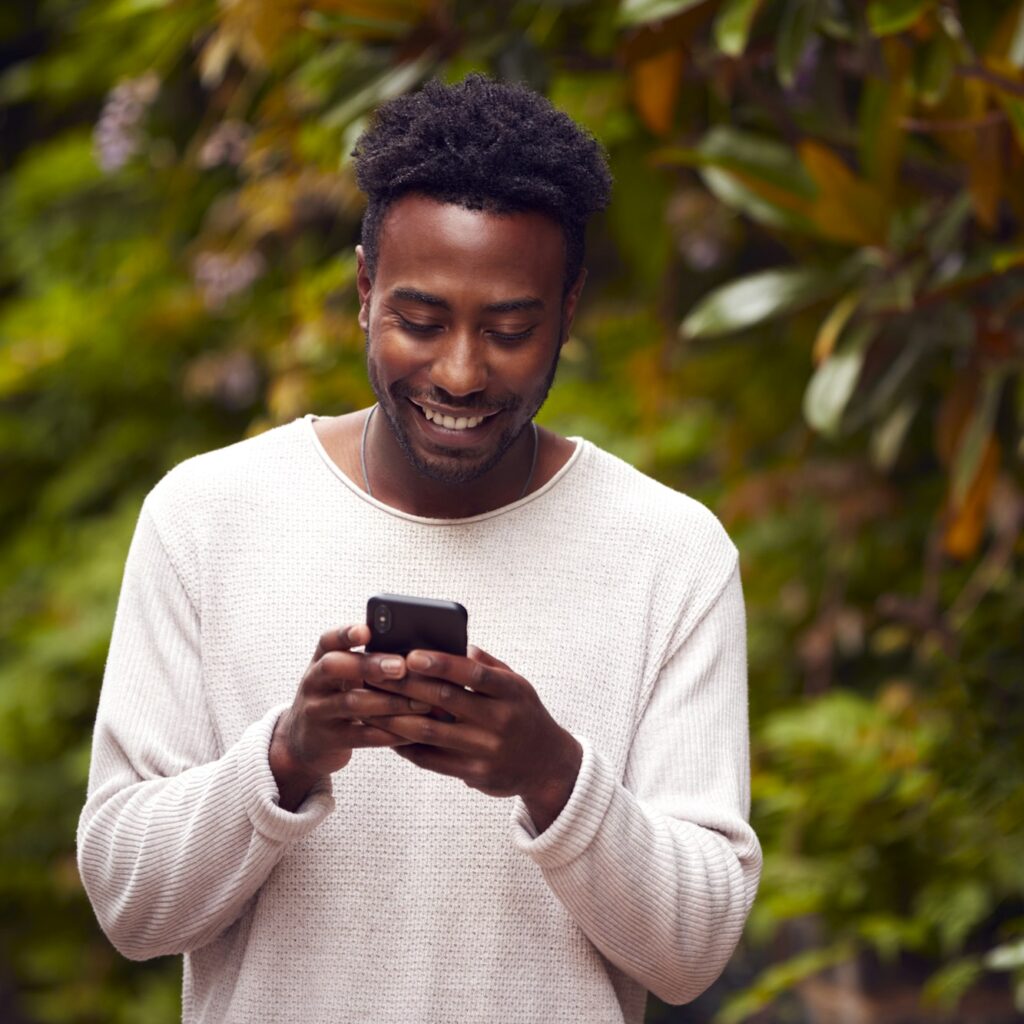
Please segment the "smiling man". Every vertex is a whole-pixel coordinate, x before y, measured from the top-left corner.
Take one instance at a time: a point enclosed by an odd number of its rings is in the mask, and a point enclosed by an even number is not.
[[[356,149],[358,181],[369,198],[358,255],[358,291],[375,407],[335,418],[311,416],[178,466],[147,495],[129,554],[98,713],[89,794],[79,827],[79,868],[101,924],[122,953],[137,958],[184,953],[183,1019],[187,1022],[641,1022],[648,990],[673,1003],[691,1000],[718,976],[739,938],[757,886],[761,853],[749,823],[745,626],[736,550],[710,512],[579,438],[565,438],[535,426],[581,297],[585,220],[606,204],[610,180],[599,145],[569,119],[529,90],[472,76],[457,87],[437,84],[384,106]],[[365,600],[380,591],[456,600],[469,609],[469,656],[415,650],[406,657],[366,653]]]

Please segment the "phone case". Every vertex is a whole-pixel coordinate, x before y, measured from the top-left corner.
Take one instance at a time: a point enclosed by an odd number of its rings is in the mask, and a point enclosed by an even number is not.
[[[405,655],[414,649],[435,650],[462,656],[466,656],[468,614],[464,606],[456,602],[389,594],[378,594],[367,601],[367,623],[371,631],[371,638],[364,648],[368,652],[387,652]]]

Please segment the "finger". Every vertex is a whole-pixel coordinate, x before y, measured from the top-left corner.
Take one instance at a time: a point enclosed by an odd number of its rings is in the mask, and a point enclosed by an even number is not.
[[[477,693],[445,680],[410,672],[404,679],[397,681],[384,681],[375,685],[383,692],[399,693],[405,697],[446,711],[459,720],[485,722],[488,709],[485,705],[492,705],[493,699],[482,693]]]
[[[309,673],[309,680],[316,691],[323,694],[350,690],[363,686],[363,655],[349,651],[328,651],[321,656]]]
[[[401,656],[389,654],[383,655],[344,651],[329,651],[323,655],[312,671],[314,683],[324,690],[329,689],[348,690],[366,683],[375,683],[404,676],[406,672],[405,660]]]
[[[474,762],[457,753],[417,744],[408,744],[394,747],[395,752],[418,767],[443,775],[459,778],[468,785],[478,786],[478,769]]]
[[[495,736],[483,729],[464,723],[448,723],[428,716],[412,715],[401,715],[385,718],[374,718],[372,723],[414,743],[461,753],[483,756],[492,753],[495,746]]]
[[[344,729],[338,729],[338,743],[351,749],[375,747],[397,747],[407,745],[410,741],[405,738],[374,725],[361,723],[347,723]]]
[[[511,671],[507,664],[482,649],[474,645],[469,645],[467,652],[467,656],[472,660],[477,661],[490,666],[505,669]]]
[[[452,682],[489,696],[499,698],[512,696],[518,688],[518,677],[506,667],[487,664],[481,661],[433,651],[413,650],[406,658],[407,667],[415,672]]]
[[[363,659],[362,670],[362,676],[365,681],[374,685],[402,679],[406,674],[406,661],[401,655],[388,653],[380,654],[363,654],[359,656]]]
[[[433,708],[430,704],[394,694],[363,688],[356,688],[322,698],[317,707],[317,714],[324,720],[341,719],[362,720],[367,718],[429,713]]]
[[[326,631],[320,637],[311,662],[311,666],[329,651],[343,651],[365,644],[370,638],[369,628],[364,624],[358,624],[340,627]]]

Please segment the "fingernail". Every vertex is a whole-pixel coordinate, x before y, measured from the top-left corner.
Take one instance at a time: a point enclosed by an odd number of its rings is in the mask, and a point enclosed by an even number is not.
[[[410,659],[412,666],[416,669],[425,671],[430,669],[433,665],[433,660],[428,654],[417,652]]]
[[[385,674],[396,677],[402,675],[403,669],[403,660],[398,657],[387,657],[380,660],[380,665],[381,669]]]
[[[359,633],[361,627],[357,625],[349,627],[347,631],[347,638],[349,642],[358,642]]]
[[[417,712],[426,712],[431,709],[431,705],[423,702],[412,700],[410,703],[410,710]]]

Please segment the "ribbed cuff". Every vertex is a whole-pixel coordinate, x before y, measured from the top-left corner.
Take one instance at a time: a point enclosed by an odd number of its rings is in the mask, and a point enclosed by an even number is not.
[[[607,767],[586,738],[575,736],[583,751],[579,773],[573,790],[566,804],[554,822],[539,836],[523,800],[519,796],[514,799],[512,814],[512,837],[515,845],[543,868],[554,868],[569,863],[585,851],[596,835],[612,801],[617,783]]]
[[[335,807],[330,776],[318,781],[294,813],[279,807],[279,790],[270,766],[269,749],[273,732],[279,717],[289,705],[281,705],[273,709],[247,729],[236,746],[238,779],[243,797],[245,810],[255,829],[269,841],[285,843],[300,839],[314,830]]]

